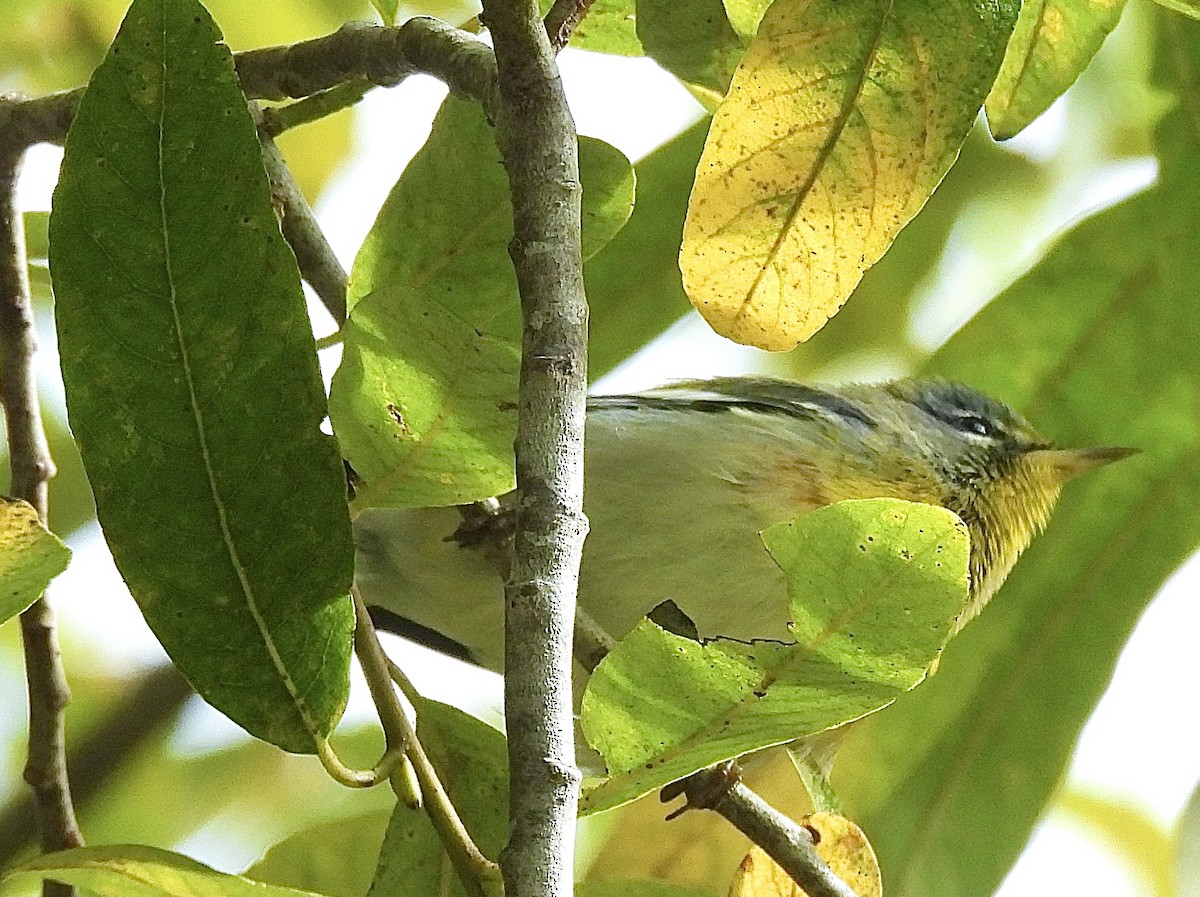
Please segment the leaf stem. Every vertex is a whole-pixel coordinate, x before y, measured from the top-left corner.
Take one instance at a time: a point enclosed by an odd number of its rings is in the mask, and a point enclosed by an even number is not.
[[[328,739],[322,739],[317,744],[317,757],[330,776],[341,785],[353,788],[364,788],[376,786],[389,776],[391,770],[400,754],[390,748],[385,751],[380,760],[371,770],[358,770],[344,764],[336,755]]]
[[[397,675],[416,698],[420,697],[402,672],[386,657],[358,588],[352,588],[356,614],[355,649],[381,719],[389,749],[403,744],[427,812],[449,858],[471,897],[485,897],[499,892],[499,868],[480,851],[459,817],[392,686],[392,677]]]
[[[55,472],[40,415],[34,359],[37,346],[28,277],[23,221],[14,196],[25,147],[0,145],[0,401],[5,413],[10,460],[12,495],[32,504],[44,524],[47,518],[48,482]],[[61,658],[53,609],[43,596],[19,616],[27,675],[29,706],[28,756],[23,775],[35,797],[42,849],[47,852],[80,846],[84,843],[75,816],[66,765],[64,716],[70,695]],[[47,881],[43,893],[48,897],[63,897],[75,893],[69,886]]]
[[[316,347],[318,351],[330,348],[340,344],[344,341],[345,336],[343,330],[339,330],[329,334],[316,340]]]

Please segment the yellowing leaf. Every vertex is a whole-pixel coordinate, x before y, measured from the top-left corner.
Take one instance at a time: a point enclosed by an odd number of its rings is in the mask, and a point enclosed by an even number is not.
[[[882,884],[879,866],[874,851],[862,830],[852,821],[837,814],[821,812],[805,817],[804,825],[815,833],[815,852],[860,897],[882,897]],[[730,891],[730,897],[804,897],[807,893],[761,848],[755,845],[746,856],[735,875]]]
[[[1016,135],[1048,108],[1054,100],[1074,82],[1119,20],[1126,0],[1028,0],[1024,4],[998,76],[986,104],[988,123],[993,136],[1002,140]]]
[[[865,271],[883,254],[901,228],[917,213],[953,161],[996,74],[1020,5],[1014,0],[945,0],[777,0],[767,11],[714,120],[698,170],[685,226],[680,262],[688,297],[716,331],[736,341],[782,351],[813,335],[844,302]]]
[[[0,497],[0,623],[21,612],[38,599],[52,578],[62,572],[69,562],[70,552],[57,538],[43,527],[34,508],[26,502]]]

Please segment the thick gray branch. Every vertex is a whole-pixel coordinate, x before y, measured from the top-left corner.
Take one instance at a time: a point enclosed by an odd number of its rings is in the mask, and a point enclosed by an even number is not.
[[[23,220],[15,201],[16,185],[24,150],[0,150],[0,403],[4,407],[12,477],[11,494],[32,504],[44,523],[47,512],[47,484],[55,470],[42,424],[38,401],[35,364],[36,342],[24,244]],[[64,712],[70,698],[58,645],[54,612],[44,598],[35,602],[20,618],[27,676],[29,704],[29,745],[24,777],[34,793],[42,848],[51,852],[83,844],[75,817],[65,763]],[[44,890],[47,897],[74,893],[69,887],[48,883]]]
[[[511,783],[510,839],[501,859],[507,897],[564,897],[571,894],[574,833],[580,775],[574,764],[571,677],[571,646],[579,563],[587,524],[582,512],[582,451],[586,386],[586,311],[580,250],[581,205],[576,136],[546,32],[534,0],[484,0],[484,16],[495,43],[500,96],[495,113],[496,137],[510,181],[514,212],[514,237],[509,247],[520,291],[524,322],[516,464],[519,498],[513,564],[506,592],[506,657],[505,696]]]
[[[234,57],[242,87],[248,98],[278,100],[312,95],[351,81],[365,79],[374,85],[389,86],[418,71],[435,75],[460,94],[474,98],[490,110],[495,98],[496,70],[491,50],[471,34],[431,18],[417,17],[396,28],[349,23],[333,34],[291,45],[247,51]],[[21,149],[40,142],[63,143],[84,88],[32,99],[9,96],[0,97],[0,148]]]

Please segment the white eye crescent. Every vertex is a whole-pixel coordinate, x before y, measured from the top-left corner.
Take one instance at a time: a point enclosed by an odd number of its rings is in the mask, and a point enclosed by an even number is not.
[[[997,434],[997,428],[985,418],[971,414],[961,414],[955,416],[952,421],[952,425],[963,433],[986,438],[995,438]]]

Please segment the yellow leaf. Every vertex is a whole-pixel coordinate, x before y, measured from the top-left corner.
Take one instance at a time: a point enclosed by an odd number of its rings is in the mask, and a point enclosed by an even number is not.
[[[875,853],[862,830],[850,820],[837,814],[818,812],[804,818],[803,824],[817,834],[814,838],[817,855],[861,897],[882,897],[882,881]],[[796,884],[784,870],[759,847],[754,846],[742,862],[730,888],[730,897],[806,897],[806,892]]]
[[[26,502],[0,496],[0,623],[25,610],[40,596],[52,578],[62,572],[69,562],[70,552],[55,536],[44,528],[35,509]]]
[[[776,0],[767,11],[716,115],[698,169],[685,226],[680,264],[689,298],[716,331],[736,341],[774,350],[786,350],[815,333],[845,301],[867,268],[881,256],[903,226],[916,214],[955,158],[998,69],[1020,5],[1014,0]]]

